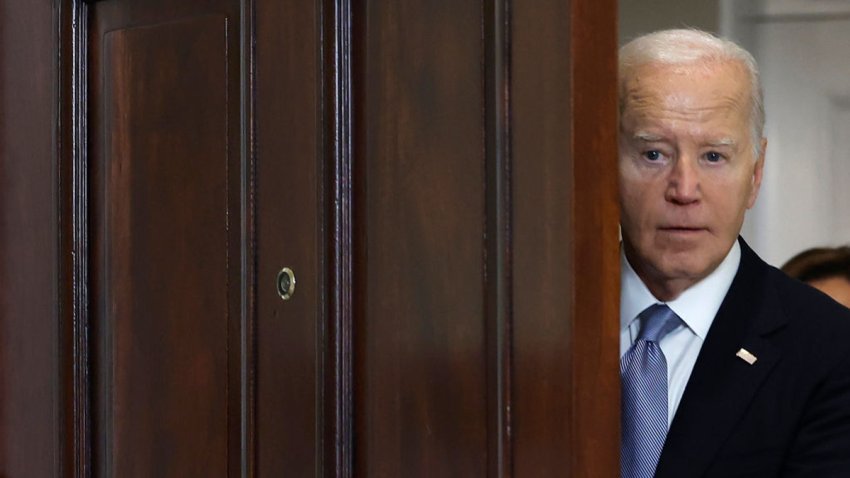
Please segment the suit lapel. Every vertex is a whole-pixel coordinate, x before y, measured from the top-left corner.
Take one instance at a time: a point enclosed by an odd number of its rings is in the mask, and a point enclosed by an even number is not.
[[[764,336],[784,324],[784,315],[778,306],[768,280],[769,268],[741,239],[742,256],[741,264],[731,287],[706,337],[668,434],[655,477],[701,476],[748,407],[763,381],[781,357],[779,353]],[[758,359],[752,364],[735,355],[742,347]]]

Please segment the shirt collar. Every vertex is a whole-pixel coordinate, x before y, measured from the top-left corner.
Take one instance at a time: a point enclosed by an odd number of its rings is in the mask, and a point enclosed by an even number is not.
[[[711,325],[733,281],[739,266],[741,255],[740,245],[736,240],[727,255],[717,268],[709,275],[684,291],[675,300],[666,303],[697,336],[704,340]],[[662,302],[655,298],[630,265],[621,246],[621,297],[620,316],[622,329],[628,328],[641,312],[653,304]]]

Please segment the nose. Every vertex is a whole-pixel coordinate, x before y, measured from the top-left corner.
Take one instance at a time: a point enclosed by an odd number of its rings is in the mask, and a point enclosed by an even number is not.
[[[681,156],[673,163],[668,179],[668,183],[665,197],[670,202],[681,205],[688,205],[699,201],[701,192],[700,187],[699,172],[697,168],[696,163],[692,158]]]

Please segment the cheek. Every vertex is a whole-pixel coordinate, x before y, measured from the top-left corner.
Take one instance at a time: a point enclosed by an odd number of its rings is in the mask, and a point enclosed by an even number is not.
[[[640,198],[643,193],[647,188],[647,182],[636,169],[632,163],[628,158],[621,158],[619,164],[619,192],[621,204],[632,204]]]
[[[621,210],[621,214],[624,218],[629,219],[633,216],[636,208],[640,200],[639,197],[640,187],[630,180],[621,175],[619,186],[619,199]]]
[[[717,178],[713,181],[703,183],[711,192],[712,201],[718,210],[717,213],[721,213],[725,217],[737,217],[742,216],[749,207],[751,202],[754,197],[755,189],[751,176],[747,175],[736,174],[735,176],[723,178]]]
[[[724,191],[719,191],[720,193],[708,211],[711,217],[711,221],[714,225],[716,234],[725,241],[735,239],[740,233],[745,216],[746,208],[742,189],[737,191],[728,189]]]
[[[751,181],[749,186],[746,191],[746,195],[745,208],[750,210],[755,204],[758,195],[759,186],[752,181]]]
[[[755,198],[755,188],[748,177],[746,180],[739,183],[738,194],[734,196],[734,200],[729,200],[730,203],[734,202],[734,205],[730,204],[730,207],[733,207],[739,211],[739,216],[743,216],[747,210],[751,208]]]
[[[621,179],[619,191],[621,223],[625,234],[632,238],[632,240],[637,240],[640,235],[645,232],[646,226],[652,213],[650,210],[652,196],[649,185],[641,182],[632,182]]]

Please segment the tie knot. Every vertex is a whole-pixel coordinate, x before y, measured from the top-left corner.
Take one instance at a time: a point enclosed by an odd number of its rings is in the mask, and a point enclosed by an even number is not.
[[[666,304],[654,304],[646,309],[640,314],[641,322],[641,327],[638,336],[638,340],[643,340],[657,343],[665,336],[679,325],[679,318]]]

